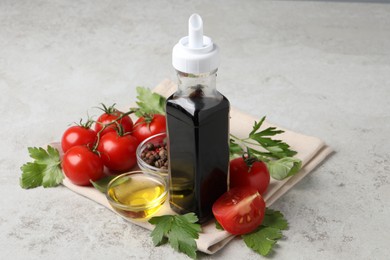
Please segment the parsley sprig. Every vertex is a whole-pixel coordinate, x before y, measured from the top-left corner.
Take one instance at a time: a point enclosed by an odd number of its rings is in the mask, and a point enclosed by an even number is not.
[[[152,239],[155,246],[159,246],[168,242],[176,251],[184,253],[192,258],[196,258],[196,252],[197,248],[195,239],[199,238],[199,234],[201,231],[201,225],[196,223],[198,220],[197,216],[193,213],[189,213],[184,215],[168,215],[153,217],[148,222],[156,226],[155,227],[151,234]],[[254,231],[250,233],[241,236],[246,245],[260,255],[267,256],[273,250],[274,246],[281,237],[282,239],[282,231],[288,229],[288,223],[281,212],[267,208],[265,214],[262,224]],[[223,227],[217,221],[215,222],[217,230],[223,230]]]
[[[264,220],[258,229],[248,234],[242,235],[242,237],[246,245],[253,250],[261,255],[266,256],[272,251],[274,246],[279,239],[283,237],[282,231],[288,229],[288,223],[281,212],[266,208]]]
[[[260,131],[260,128],[265,120],[265,116],[258,122],[255,121],[252,131],[249,134],[247,138],[239,138],[231,134],[232,139],[230,140],[231,146],[230,152],[233,157],[236,154],[242,154],[245,150],[246,147],[247,152],[253,155],[256,155],[267,161],[271,158],[280,159],[280,158],[291,157],[297,154],[297,152],[291,149],[288,144],[280,140],[272,139],[271,137],[285,132],[283,130],[279,130],[275,127],[269,127],[265,129]],[[249,146],[256,146],[262,148],[262,150],[257,150]]]
[[[131,110],[135,112],[136,116],[139,117],[144,116],[142,117],[149,116],[155,114],[165,114],[165,106],[166,98],[156,93],[153,93],[150,89],[143,87],[137,87],[136,90],[138,95],[137,96],[138,101],[135,103],[139,106],[136,108],[131,108]]]
[[[176,251],[185,253],[190,257],[195,259],[197,247],[195,239],[199,238],[199,234],[201,231],[201,225],[196,223],[198,220],[197,216],[193,213],[189,213],[184,215],[168,215],[153,217],[148,222],[156,226],[151,233],[151,235],[154,245],[157,246],[164,244],[168,242]]]
[[[48,145],[46,150],[42,148],[30,147],[28,149],[30,157],[35,160],[32,162],[28,162],[21,166],[22,174],[20,178],[20,183],[21,187],[25,189],[34,188],[40,186],[47,187],[51,187],[58,186],[62,181],[64,177],[61,170],[61,164],[59,152],[58,150]]]
[[[115,175],[108,175],[110,176],[106,176],[96,181],[89,180],[94,187],[96,189],[102,193],[106,194],[105,193],[107,192],[107,188],[110,181],[116,177],[118,177]]]
[[[253,156],[266,163],[271,176],[275,179],[280,180],[294,175],[301,169],[301,159],[292,157],[298,153],[291,149],[289,145],[281,140],[271,138],[274,136],[285,132],[275,127],[269,127],[263,130],[260,129],[266,117],[265,116],[258,122],[254,121],[253,129],[246,138],[240,138],[234,135],[230,134],[230,156],[233,158],[239,156],[241,156],[246,153],[253,157]]]

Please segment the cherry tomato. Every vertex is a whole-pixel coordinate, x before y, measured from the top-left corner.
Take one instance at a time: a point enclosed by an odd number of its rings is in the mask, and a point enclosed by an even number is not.
[[[142,117],[139,118],[134,125],[133,132],[132,134],[137,138],[139,142],[141,142],[147,138],[151,136],[159,133],[166,132],[166,119],[164,115],[158,114],[154,114],[152,118],[148,118]]]
[[[98,150],[102,158],[104,165],[112,171],[121,172],[129,170],[136,165],[136,151],[139,141],[133,136],[128,134],[121,136],[116,132],[109,132],[101,138],[98,146]]]
[[[76,125],[78,126],[73,126],[67,129],[64,133],[62,137],[61,143],[62,149],[64,153],[68,151],[71,147],[79,145],[85,145],[89,147],[92,147],[95,142],[97,138],[97,136],[96,132],[88,127],[82,126]]]
[[[102,161],[100,157],[95,153],[91,151],[88,147],[84,146],[74,146],[67,151],[64,156],[62,160],[62,168],[64,173],[70,180],[72,182],[77,185],[84,185],[82,186],[91,185],[90,180],[95,181],[103,177],[104,173],[104,166]]]
[[[117,131],[118,127],[119,126],[115,123],[111,124],[110,123],[116,120],[124,114],[124,113],[114,108],[114,105],[107,108],[107,107],[103,105],[103,109],[104,113],[100,115],[96,122],[95,126],[95,130],[97,133],[100,132],[105,125],[109,125],[100,133],[100,136],[102,136],[109,132],[113,132]],[[127,115],[116,122],[121,125],[123,129],[123,132],[126,133],[131,132],[133,128],[133,122],[130,117]]]
[[[253,162],[250,168],[242,157],[230,160],[229,185],[230,188],[239,187],[243,187],[250,186],[256,188],[262,196],[268,188],[270,181],[270,176],[269,172],[265,163],[261,161],[257,161]]]
[[[225,193],[213,204],[212,210],[216,219],[226,231],[232,234],[239,235],[248,233],[253,231],[262,223],[265,213],[265,203],[262,197],[256,189],[251,187],[239,187],[231,189]]]

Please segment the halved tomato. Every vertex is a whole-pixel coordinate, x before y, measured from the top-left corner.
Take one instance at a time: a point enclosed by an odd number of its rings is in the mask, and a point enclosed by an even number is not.
[[[231,189],[225,193],[213,204],[212,210],[216,219],[226,231],[232,234],[239,235],[249,233],[255,230],[262,222],[264,217],[266,205],[262,197],[256,188],[250,187],[237,187]]]

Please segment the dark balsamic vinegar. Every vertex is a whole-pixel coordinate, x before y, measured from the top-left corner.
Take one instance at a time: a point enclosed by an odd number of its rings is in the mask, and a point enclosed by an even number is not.
[[[185,96],[176,96],[175,94],[168,98],[166,106],[169,140],[170,200],[171,208],[179,214],[184,214],[189,212],[193,212],[197,214],[200,223],[207,221],[212,215],[211,211],[212,205],[227,189],[227,185],[229,158],[229,146],[228,142],[229,128],[229,111],[230,107],[229,102],[223,95],[216,91],[212,96],[204,96],[202,85],[198,85],[193,88],[192,94]]]

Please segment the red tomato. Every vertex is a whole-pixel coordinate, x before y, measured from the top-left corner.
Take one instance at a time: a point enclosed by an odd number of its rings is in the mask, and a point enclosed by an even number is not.
[[[255,188],[249,187],[240,187],[238,188],[234,188],[225,193],[213,204],[212,210],[216,219],[226,231],[232,234],[239,235],[248,233],[253,231],[262,223],[265,213],[265,203],[262,197]]]
[[[79,145],[85,145],[89,147],[92,147],[95,142],[97,138],[97,136],[96,132],[88,127],[81,126],[77,125],[78,126],[73,126],[67,129],[64,133],[62,137],[61,143],[62,149],[64,153],[68,151],[71,147]]]
[[[158,114],[154,114],[152,118],[150,119],[144,117],[140,117],[136,122],[134,125],[133,131],[132,135],[136,137],[140,143],[141,142],[151,136],[159,133],[166,132],[166,119],[164,115]]]
[[[262,196],[268,188],[270,181],[270,176],[269,172],[265,163],[261,161],[257,161],[253,162],[250,168],[246,163],[242,157],[230,160],[229,181],[229,188],[239,187],[243,187],[250,186],[256,188]]]
[[[74,184],[79,185],[91,185],[90,180],[95,181],[103,177],[104,166],[102,161],[100,157],[95,153],[85,146],[74,146],[67,151],[64,156],[62,160],[62,168],[64,173]]]
[[[102,158],[104,165],[112,171],[121,172],[129,170],[136,164],[136,150],[139,142],[135,137],[131,135],[127,135],[121,136],[114,132],[109,132],[101,138],[98,146],[98,150]]]
[[[115,132],[118,128],[117,124],[115,123],[111,124],[110,123],[114,121],[124,114],[124,113],[114,108],[114,104],[113,106],[107,108],[107,107],[103,106],[105,113],[99,116],[99,117],[96,122],[95,126],[95,130],[98,134],[99,133],[105,125],[109,125],[100,133],[100,136],[102,136],[109,132]],[[118,123],[122,126],[124,134],[132,131],[133,127],[133,123],[130,117],[127,115],[122,118],[117,122]]]

